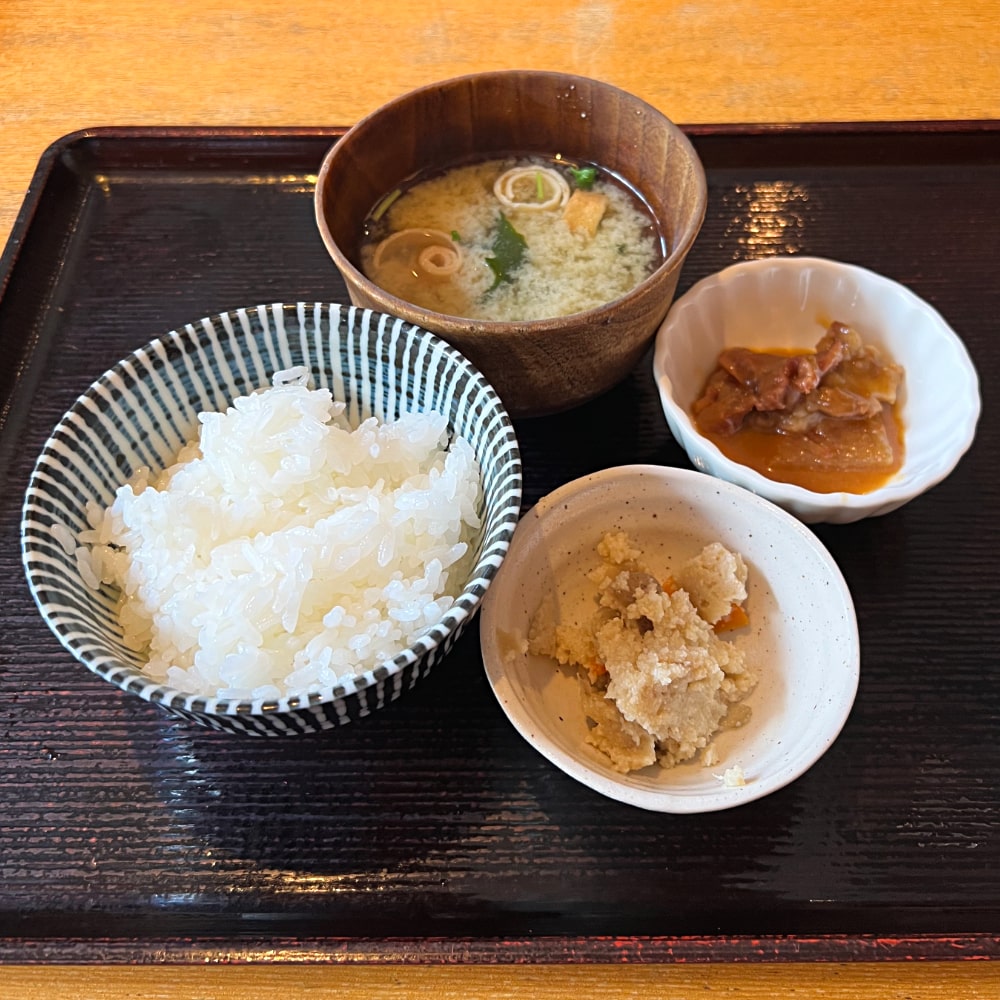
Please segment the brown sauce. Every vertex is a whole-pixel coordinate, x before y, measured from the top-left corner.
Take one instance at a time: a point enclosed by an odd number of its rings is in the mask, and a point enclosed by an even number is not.
[[[818,493],[838,492],[867,493],[884,485],[901,467],[904,453],[903,432],[896,399],[903,371],[843,325],[834,322],[811,354],[784,351],[752,352],[738,347],[721,352],[720,363],[692,408],[698,430],[729,458],[774,480],[791,483]]]

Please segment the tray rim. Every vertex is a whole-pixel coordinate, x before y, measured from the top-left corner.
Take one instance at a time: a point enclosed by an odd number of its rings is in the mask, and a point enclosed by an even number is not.
[[[258,964],[279,965],[288,962],[332,965],[357,964],[389,966],[488,965],[616,965],[793,964],[933,962],[971,962],[1000,958],[1000,934],[923,934],[894,937],[847,933],[814,935],[558,936],[477,938],[456,936],[357,938],[278,935],[271,937],[227,937],[194,934],[150,937],[0,937],[0,966],[45,964],[104,965]]]
[[[358,963],[390,965],[481,964],[655,964],[725,962],[821,962],[964,961],[1000,958],[1000,935],[997,931],[913,934],[889,937],[874,934],[742,935],[586,936],[560,935],[495,938],[477,937],[350,938],[316,937],[221,938],[196,932],[158,937],[96,936],[22,937],[0,927],[0,964],[179,964],[210,962],[278,963],[304,960],[327,964]],[[198,143],[338,139],[350,126],[293,126],[109,125],[81,128],[58,137],[42,152],[0,256],[0,304],[4,298],[22,245],[34,219],[54,169],[63,155],[90,140]],[[739,138],[939,135],[1000,135],[1000,119],[706,123],[680,126],[691,137]]]
[[[53,168],[63,153],[75,146],[92,139],[119,140],[154,139],[193,142],[286,138],[335,139],[343,135],[352,125],[294,126],[108,125],[78,128],[57,138],[42,152],[0,256],[0,301],[4,297],[18,252],[33,219]],[[910,120],[732,123],[697,123],[680,125],[683,131],[693,137],[741,137],[866,135],[947,134],[973,135],[980,134],[1000,134],[1000,119],[918,119]]]

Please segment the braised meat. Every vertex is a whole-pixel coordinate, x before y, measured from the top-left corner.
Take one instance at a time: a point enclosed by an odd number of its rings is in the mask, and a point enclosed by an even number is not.
[[[727,435],[735,433],[750,416],[756,429],[774,429],[790,433],[801,432],[816,424],[818,415],[847,419],[867,418],[879,414],[883,402],[894,403],[901,372],[898,366],[883,363],[875,349],[864,345],[857,333],[841,323],[832,323],[817,345],[815,353],[790,355],[751,351],[742,347],[728,348],[719,354],[718,367],[709,379],[702,396],[692,406],[699,426],[708,433]]]

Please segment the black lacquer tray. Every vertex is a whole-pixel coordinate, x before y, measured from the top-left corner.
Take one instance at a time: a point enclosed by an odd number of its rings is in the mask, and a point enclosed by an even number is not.
[[[857,602],[863,666],[857,703],[838,742],[810,772],[780,793],[728,812],[696,817],[650,814],[603,799],[551,767],[513,731],[486,685],[475,627],[417,689],[374,717],[321,736],[279,741],[250,740],[185,725],[114,689],[71,660],[37,615],[20,567],[18,527],[23,492],[35,458],[56,420],[90,382],[127,352],[177,325],[239,306],[302,299],[345,300],[344,287],[313,226],[312,191],[321,156],[343,129],[103,129],[67,136],[45,153],[0,267],[0,961],[185,961],[293,958],[381,961],[658,961],[720,959],[1000,957],[1000,513],[996,459],[1000,427],[991,378],[1000,368],[1000,123],[959,124],[690,128],[710,178],[709,212],[678,289],[733,261],[770,254],[807,253],[857,262],[904,282],[936,306],[964,339],[982,378],[985,406],[976,443],[952,476],[928,494],[884,518],[815,529],[841,566]],[[574,412],[519,423],[528,503],[571,478],[611,465],[638,462],[688,465],[661,418],[647,358],[620,388]]]

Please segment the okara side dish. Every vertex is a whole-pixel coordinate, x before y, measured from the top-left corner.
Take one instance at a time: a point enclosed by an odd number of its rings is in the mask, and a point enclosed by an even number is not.
[[[812,353],[762,352],[735,346],[720,353],[718,365],[692,409],[698,429],[728,457],[773,479],[798,485],[815,492],[865,493],[882,486],[902,466],[903,436],[895,404],[904,372],[844,324],[833,322]]]
[[[360,255],[363,273],[386,291],[416,305],[453,316],[499,321],[526,321],[550,318],[595,308],[622,296],[652,273],[662,259],[660,239],[650,212],[632,190],[594,165],[577,166],[555,159],[512,157],[453,167],[443,172],[421,174],[380,200],[366,220]]]
[[[153,479],[146,469],[120,488],[108,509],[93,505],[88,512],[91,529],[80,534],[77,556],[85,580],[121,588],[119,616],[129,648],[148,654],[147,673],[184,692],[231,698],[264,699],[320,691],[394,656],[439,620],[458,596],[472,555],[469,544],[479,527],[480,473],[471,445],[460,437],[449,444],[446,417],[412,412],[386,424],[371,418],[352,428],[328,390],[310,390],[304,368],[275,375],[275,387],[235,399],[226,412],[200,414],[200,439],[181,450],[175,463]]]
[[[595,586],[596,611],[593,619],[585,622],[556,621],[554,601],[544,601],[531,620],[528,650],[578,668],[584,709],[590,723],[585,739],[609,757],[612,767],[625,773],[657,763],[668,768],[702,754],[702,762],[710,767],[719,761],[710,743],[720,728],[743,725],[749,717],[749,707],[738,703],[757,685],[757,671],[746,662],[739,645],[720,636],[748,624],[745,610],[747,569],[741,557],[715,542],[668,575],[655,576],[643,562],[642,553],[623,532],[607,533],[596,547],[602,562],[588,575]]]

